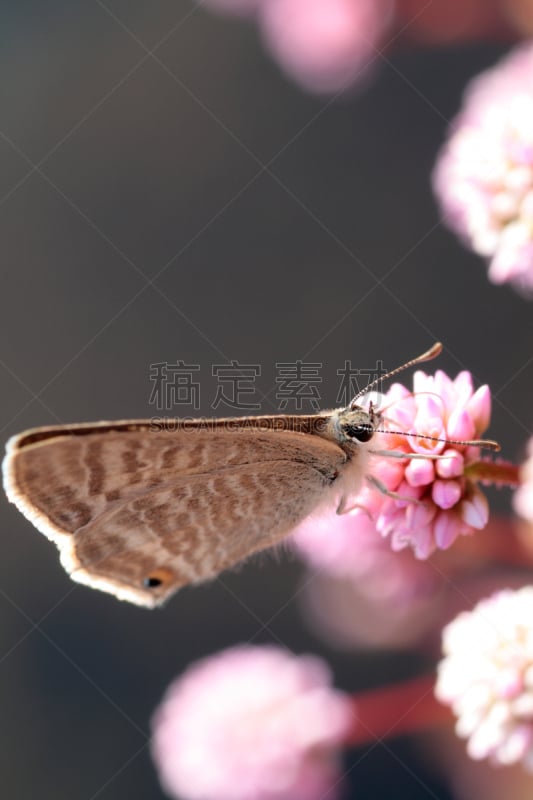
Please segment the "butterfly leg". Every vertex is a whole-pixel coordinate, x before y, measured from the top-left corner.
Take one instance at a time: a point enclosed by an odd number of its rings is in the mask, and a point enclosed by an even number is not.
[[[374,476],[366,476],[366,480],[371,486],[382,494],[393,499],[402,501],[411,502],[418,505],[423,505],[423,503],[415,498],[401,495],[388,489],[385,484]]]
[[[343,496],[336,510],[336,515],[343,515],[348,514],[354,510],[359,509],[363,511],[370,517],[371,516],[367,509],[363,506],[357,503],[355,503],[349,506],[347,505],[347,501],[345,496]]]

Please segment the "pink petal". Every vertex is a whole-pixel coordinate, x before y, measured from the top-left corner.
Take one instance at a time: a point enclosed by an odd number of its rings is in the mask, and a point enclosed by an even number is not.
[[[482,530],[487,524],[489,517],[489,509],[488,502],[484,494],[477,489],[472,496],[468,499],[463,500],[460,506],[460,514],[465,523],[478,530]]]
[[[433,378],[429,376],[421,370],[417,370],[413,376],[413,390],[415,395],[417,395],[424,392],[433,391]]]
[[[396,430],[407,431],[412,427],[415,415],[415,410],[414,406],[407,406],[403,400],[402,405],[396,404],[389,409],[386,413],[386,415],[393,423],[387,427],[393,428]]]
[[[406,481],[402,481],[398,486],[396,492],[404,498],[409,498],[411,499],[397,500],[392,501],[392,503],[396,509],[403,509],[413,505],[412,500],[418,500],[423,493],[423,489],[420,487],[413,486]]]
[[[488,275],[491,281],[496,284],[500,284],[509,281],[515,280],[520,276],[521,270],[521,264],[516,251],[508,247],[500,246],[498,250],[490,263]]]
[[[502,666],[496,677],[494,688],[498,696],[505,699],[512,699],[518,696],[525,690],[522,672],[521,668],[514,668],[511,666],[506,667]]]
[[[463,475],[464,469],[464,459],[461,453],[453,449],[449,449],[444,451],[443,455],[448,457],[445,459],[439,459],[436,463],[436,473],[442,478],[451,478]]]
[[[454,513],[448,513],[442,512],[438,514],[433,526],[433,531],[436,544],[439,549],[446,550],[452,545],[460,533],[460,521]]]
[[[404,467],[396,459],[390,458],[376,458],[374,463],[372,461],[370,473],[384,483],[388,490],[395,491],[402,479],[404,474]]]
[[[409,505],[406,511],[406,523],[412,533],[417,534],[419,529],[423,528],[431,523],[436,513],[436,507],[428,502],[420,502],[422,503]]]
[[[425,419],[418,417],[414,426],[409,432],[411,436],[410,442],[412,450],[417,453],[432,454],[438,454],[444,449],[444,442],[435,440],[442,440],[446,438],[446,431],[443,423],[440,418]],[[422,438],[424,437],[433,437],[431,438]]]
[[[530,722],[525,722],[514,729],[509,735],[505,743],[498,749],[497,760],[504,765],[512,764],[522,759],[527,759],[528,751],[530,751],[533,738],[533,731]],[[529,795],[529,784],[526,790]]]
[[[434,418],[440,420],[443,414],[443,403],[441,399],[433,394],[428,394],[418,393],[416,398],[417,402],[417,420],[433,419]]]
[[[381,513],[376,521],[376,529],[380,535],[384,538],[400,530],[401,527],[405,525],[405,515],[403,510],[395,508],[391,502],[390,507],[385,507],[385,510]]]
[[[453,411],[448,421],[447,430],[447,437],[453,440],[464,440],[474,438],[476,433],[475,425],[471,416],[465,409]]]
[[[407,399],[414,403],[412,392],[409,391],[403,384],[399,383],[393,383],[390,387],[387,393],[387,402],[398,402]]]
[[[465,405],[472,396],[473,392],[473,381],[471,373],[468,371],[464,370],[457,375],[454,381],[454,386],[457,405]]]
[[[436,480],[433,485],[432,490],[432,498],[436,505],[445,510],[452,508],[460,499],[462,495],[462,486],[458,481],[452,480]]]
[[[393,552],[400,552],[410,546],[411,542],[411,537],[409,533],[404,527],[400,529],[395,529],[392,533],[390,541],[391,548]]]
[[[409,463],[405,470],[405,476],[410,486],[417,487],[429,485],[434,480],[435,472],[433,462],[429,459],[412,459]]]
[[[474,421],[476,429],[476,434],[479,436],[486,430],[489,424],[491,415],[491,394],[488,385],[482,385],[467,403],[466,409]]]
[[[436,547],[431,526],[427,526],[418,530],[416,536],[411,539],[415,557],[420,560],[426,560],[435,551]]]
[[[454,384],[453,380],[442,370],[436,370],[434,381],[434,389],[438,395],[442,398],[443,404],[447,411],[451,410],[455,397]]]

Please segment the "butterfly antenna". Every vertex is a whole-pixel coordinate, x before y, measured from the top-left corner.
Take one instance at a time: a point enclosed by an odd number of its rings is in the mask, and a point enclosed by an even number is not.
[[[420,434],[413,432],[409,432],[393,430],[379,429],[374,429],[374,433],[381,433],[405,436],[411,436],[419,439],[423,439],[436,442],[443,442],[448,444],[479,447],[497,452],[501,450],[500,444],[492,440],[486,440],[482,439],[478,440],[458,440],[436,437],[430,435]]]
[[[355,395],[348,407],[353,410],[356,404],[357,399],[368,392],[370,390],[377,384],[392,377],[401,372],[413,366],[436,358],[442,351],[442,345],[440,342],[436,342],[432,347],[417,357],[408,361],[397,368],[375,379],[366,387]]]

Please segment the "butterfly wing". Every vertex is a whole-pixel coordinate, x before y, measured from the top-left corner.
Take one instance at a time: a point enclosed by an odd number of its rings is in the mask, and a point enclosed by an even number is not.
[[[346,454],[335,444],[311,433],[250,427],[249,418],[246,427],[233,420],[231,430],[217,423],[211,430],[191,423],[175,431],[150,430],[148,423],[128,423],[36,429],[10,440],[4,466],[4,485],[9,498],[60,549],[62,563],[74,579],[139,604],[154,607],[183,585],[208,579],[251,554],[277,543],[317,506],[347,459]]]

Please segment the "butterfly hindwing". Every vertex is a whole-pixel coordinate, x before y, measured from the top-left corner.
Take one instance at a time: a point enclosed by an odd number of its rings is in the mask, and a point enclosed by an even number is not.
[[[313,509],[347,458],[336,444],[309,433],[250,427],[249,417],[241,428],[234,419],[231,431],[221,424],[210,430],[189,423],[188,428],[165,432],[149,430],[148,423],[123,423],[108,430],[102,425],[33,430],[11,441],[4,466],[4,482],[9,497],[44,534],[55,541],[61,551],[61,560],[73,578],[142,605],[155,606],[183,585],[209,578],[253,553],[276,543]]]

